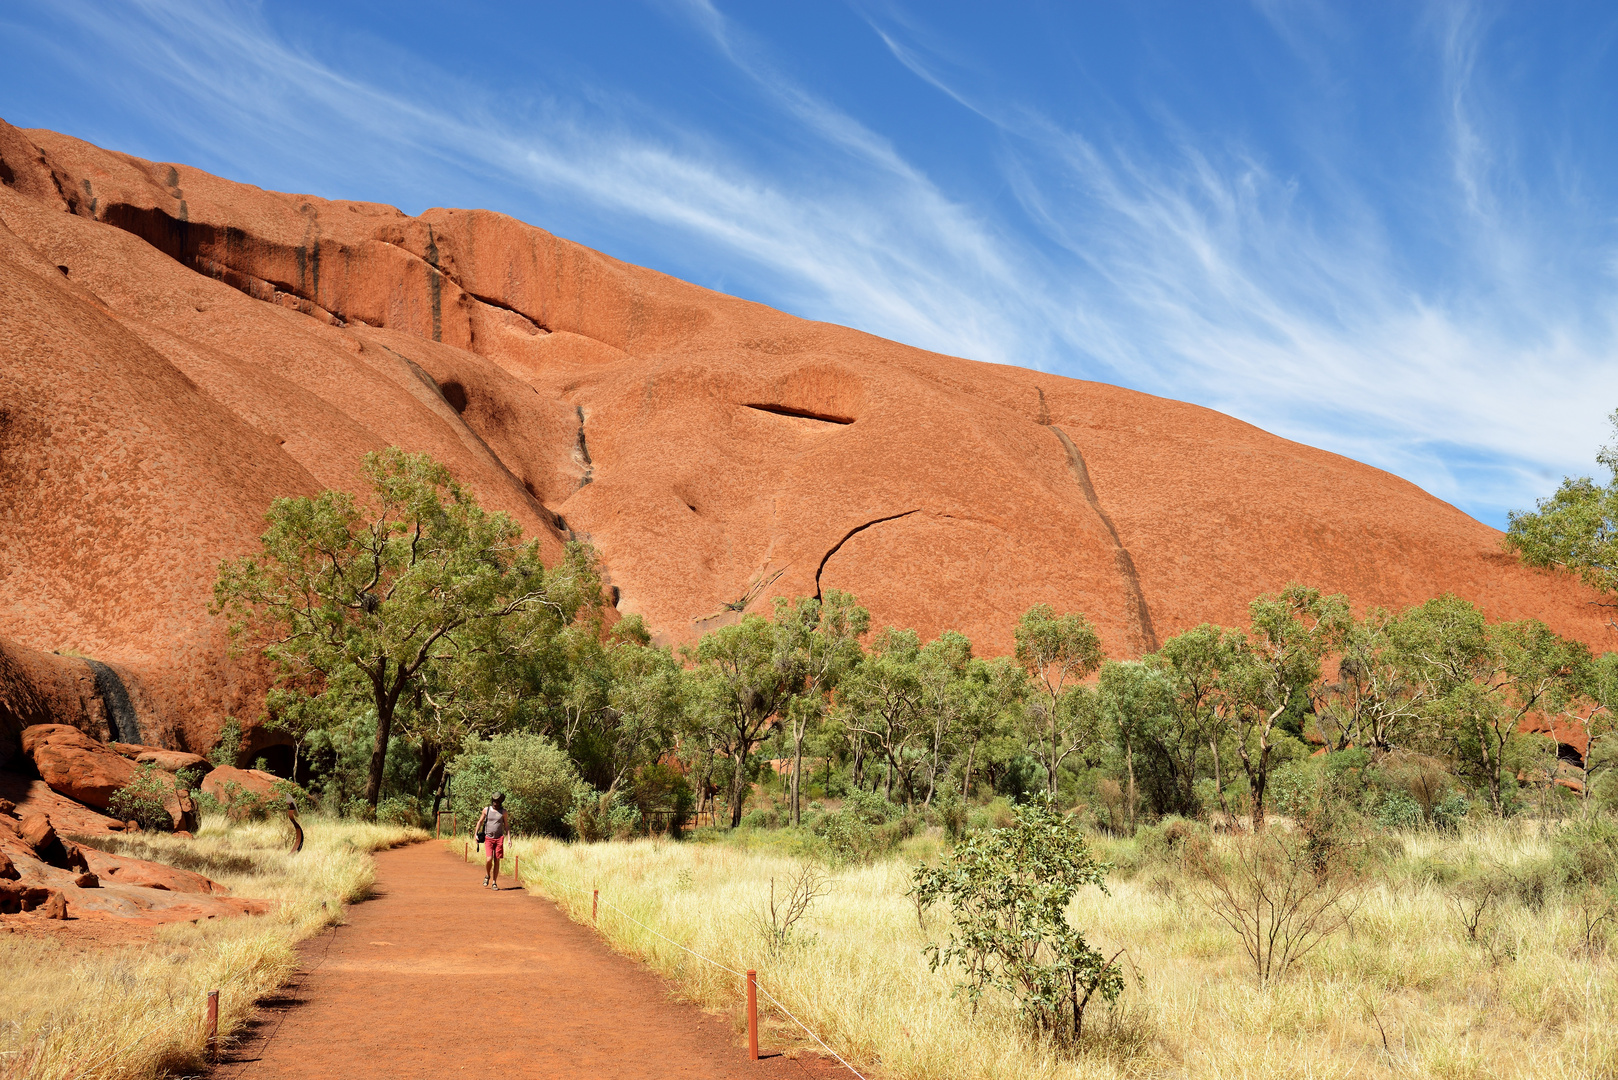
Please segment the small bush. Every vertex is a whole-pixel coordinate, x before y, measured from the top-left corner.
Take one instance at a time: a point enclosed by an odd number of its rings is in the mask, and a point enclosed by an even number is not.
[[[422,817],[416,798],[406,796],[395,796],[380,801],[377,807],[375,820],[380,824],[409,827],[421,827]]]
[[[144,831],[172,831],[173,821],[164,804],[165,796],[173,790],[173,784],[166,774],[156,769],[155,764],[148,762],[138,767],[130,781],[111,796],[108,806],[108,814],[123,821],[136,820]]]
[[[1472,804],[1466,797],[1458,792],[1452,792],[1433,804],[1431,820],[1435,828],[1448,831],[1455,831],[1471,812]]]
[[[1554,837],[1552,843],[1554,868],[1559,883],[1571,893],[1578,894],[1589,888],[1604,888],[1618,885],[1618,825],[1604,818],[1594,817],[1565,826]]]
[[[918,912],[936,903],[948,903],[955,927],[947,944],[928,943],[927,949],[933,969],[959,964],[966,978],[957,987],[976,1007],[986,990],[1002,990],[1017,1001],[1018,1014],[1034,1037],[1051,1039],[1068,1051],[1078,1048],[1087,1003],[1097,994],[1109,1002],[1116,1000],[1124,985],[1121,969],[1086,942],[1083,931],[1067,922],[1066,910],[1075,893],[1089,884],[1105,890],[1106,866],[1093,860],[1082,833],[1045,796],[1017,809],[1015,827],[970,837],[940,867],[918,867],[913,878]]]
[[[1424,817],[1421,805],[1402,789],[1393,789],[1384,793],[1378,802],[1374,816],[1377,824],[1386,829],[1413,829],[1423,824]]]
[[[451,807],[469,830],[496,791],[504,792],[511,833],[565,836],[579,781],[578,772],[566,753],[544,736],[513,734],[482,741],[470,738],[448,770],[453,778]]]

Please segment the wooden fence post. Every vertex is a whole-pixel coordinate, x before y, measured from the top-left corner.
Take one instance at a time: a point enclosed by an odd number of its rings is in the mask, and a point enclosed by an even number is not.
[[[759,1061],[757,1006],[757,983],[755,970],[749,969],[746,974],[747,988],[747,1016],[748,1036],[750,1056],[753,1061]]]

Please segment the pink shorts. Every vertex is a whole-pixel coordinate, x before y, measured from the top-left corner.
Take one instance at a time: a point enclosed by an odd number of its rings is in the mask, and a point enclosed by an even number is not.
[[[504,836],[499,837],[485,837],[485,843],[486,857],[492,859],[503,858],[504,850]]]

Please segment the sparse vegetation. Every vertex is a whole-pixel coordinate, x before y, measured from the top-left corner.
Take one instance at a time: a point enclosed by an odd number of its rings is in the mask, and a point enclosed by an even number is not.
[[[11,934],[0,940],[0,1077],[36,1080],[131,1080],[196,1071],[202,1063],[203,1035],[200,1004],[208,990],[220,990],[220,1032],[227,1034],[243,1024],[257,999],[282,984],[294,969],[296,943],[342,919],[343,905],[364,895],[374,877],[368,852],[427,837],[419,831],[327,819],[307,822],[307,841],[301,854],[290,855],[286,820],[239,824],[214,814],[205,818],[194,840],[153,833],[78,838],[83,844],[199,872],[230,886],[239,895],[278,902],[270,915],[161,926],[151,943],[80,950],[60,940]]]
[[[1175,821],[1131,838],[1091,834],[1093,858],[1112,865],[1107,893],[1083,888],[1065,905],[1066,918],[1104,958],[1117,952],[1124,983],[1115,1002],[1093,998],[1076,1048],[1030,1039],[1013,996],[987,989],[977,1010],[953,991],[960,969],[931,971],[925,947],[949,932],[948,912],[935,906],[921,926],[910,890],[917,865],[935,866],[946,850],[941,829],[925,829],[887,856],[838,869],[835,888],[809,908],[810,941],[770,957],[751,917],[773,877],[778,884],[822,857],[791,852],[803,836],[789,829],[703,832],[693,844],[654,839],[579,846],[532,838],[515,842],[530,889],[555,898],[578,921],[589,922],[591,888],[601,889],[600,931],[618,947],[646,961],[696,999],[740,1019],[740,982],[622,919],[609,903],[678,942],[737,970],[755,966],[764,985],[842,1054],[898,1078],[993,1078],[1238,1076],[1437,1077],[1599,1077],[1618,1071],[1618,1035],[1608,1021],[1618,1002],[1618,969],[1576,891],[1552,870],[1570,828],[1480,817],[1447,832],[1427,827],[1382,834],[1383,842],[1364,852],[1355,906],[1346,926],[1290,959],[1286,972],[1260,985],[1248,950],[1214,910],[1199,902],[1198,851],[1233,860],[1250,837]],[[1497,889],[1472,934],[1458,916],[1454,897],[1481,879]],[[776,1046],[794,1039],[793,1026],[776,1017],[770,1038]],[[1272,821],[1271,834],[1306,839],[1289,821]]]

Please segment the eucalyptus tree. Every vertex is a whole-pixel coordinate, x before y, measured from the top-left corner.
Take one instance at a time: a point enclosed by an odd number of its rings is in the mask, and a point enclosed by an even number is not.
[[[1577,673],[1589,655],[1582,644],[1562,639],[1537,619],[1490,625],[1476,605],[1448,593],[1409,610],[1399,624],[1399,645],[1424,696],[1428,735],[1464,769],[1486,784],[1495,813],[1504,814],[1503,782],[1511,752],[1529,715],[1557,712],[1576,688]]]
[[[1264,800],[1269,780],[1278,723],[1289,710],[1307,710],[1319,694],[1324,657],[1340,647],[1352,618],[1345,598],[1293,583],[1276,595],[1260,597],[1249,604],[1250,632],[1239,638],[1220,680],[1220,692],[1229,718],[1236,751],[1250,785],[1254,828],[1263,829],[1265,818]]]
[[[1316,726],[1330,749],[1340,750],[1352,745],[1380,753],[1415,739],[1427,700],[1428,685],[1413,677],[1411,659],[1401,650],[1402,618],[1377,608],[1353,623],[1344,636],[1337,663],[1337,681],[1327,683],[1317,704]]]
[[[923,803],[930,806],[937,790],[939,778],[945,767],[944,756],[947,745],[958,736],[979,728],[994,711],[990,668],[974,657],[971,640],[956,631],[947,631],[921,648],[917,662],[921,693],[921,710],[929,731],[929,747],[927,789]]]
[[[1138,795],[1136,760],[1138,754],[1155,757],[1173,767],[1179,763],[1177,757],[1172,756],[1168,744],[1173,735],[1170,685],[1152,665],[1136,661],[1109,661],[1102,665],[1095,690],[1100,719],[1111,731],[1123,761],[1126,780],[1125,805],[1130,828],[1135,826]],[[1171,773],[1167,785],[1171,797],[1180,791]],[[1163,803],[1163,797],[1160,791],[1154,802]]]
[[[782,713],[805,687],[804,658],[792,633],[760,615],[750,614],[737,623],[704,634],[694,649],[686,648],[684,656],[698,665],[690,674],[691,707],[686,713],[699,739],[729,759],[731,828],[740,824],[753,756],[760,744],[781,721]]]
[[[926,735],[920,660],[921,646],[916,631],[888,628],[877,634],[863,660],[845,675],[839,691],[836,714],[841,724],[853,735],[869,741],[882,755],[888,767],[885,788],[890,800],[898,783],[910,792],[909,777],[915,765],[906,752]]]
[[[1197,761],[1206,748],[1221,811],[1229,812],[1225,802],[1222,758],[1229,729],[1229,701],[1219,692],[1223,673],[1232,666],[1240,638],[1237,633],[1206,622],[1166,640],[1158,650],[1142,659],[1164,682],[1167,696],[1165,721],[1160,732],[1161,750],[1181,788],[1175,801],[1193,813],[1196,808]]]
[[[1606,483],[1598,483],[1590,477],[1567,478],[1553,495],[1537,502],[1536,511],[1511,513],[1504,545],[1519,554],[1529,566],[1561,569],[1574,573],[1601,596],[1600,603],[1609,608],[1618,608],[1618,445],[1602,446],[1596,459],[1609,473]],[[1618,436],[1618,409],[1608,417]],[[1608,625],[1618,630],[1618,622],[1609,616]]]
[[[1573,687],[1575,693],[1562,710],[1563,717],[1572,723],[1583,736],[1585,747],[1582,757],[1582,798],[1588,806],[1597,770],[1604,771],[1612,767],[1610,749],[1618,740],[1618,672],[1618,653],[1610,652],[1597,657],[1588,658],[1579,664],[1574,674]]]
[[[233,638],[250,637],[276,666],[283,681],[334,717],[374,708],[377,726],[364,795],[371,807],[377,804],[395,715],[430,667],[451,662],[464,648],[487,647],[514,621],[527,620],[532,632],[552,636],[599,603],[600,591],[589,554],[578,548],[554,572],[545,569],[536,541],[523,541],[519,525],[504,513],[486,513],[442,464],[395,448],[366,454],[361,467],[368,489],[363,502],[348,492],[329,490],[314,497],[279,498],[269,509],[259,552],[222,562],[214,588],[214,611],[229,613]]]
[[[1056,796],[1060,767],[1070,756],[1093,745],[1100,734],[1095,710],[1082,681],[1097,669],[1104,658],[1099,637],[1092,623],[1079,612],[1057,616],[1049,604],[1035,605],[1022,616],[1015,631],[1015,657],[1029,677],[1029,690],[1024,707],[1030,750],[1037,756],[1047,775],[1047,793]]]
[[[851,593],[829,588],[822,599],[805,597],[794,600],[775,599],[775,622],[784,641],[798,653],[797,661],[802,673],[802,685],[788,707],[785,722],[792,746],[792,768],[790,778],[790,815],[793,825],[801,824],[801,788],[803,745],[810,728],[824,717],[828,702],[844,675],[858,665],[863,655],[860,640],[869,630],[870,616]]]

